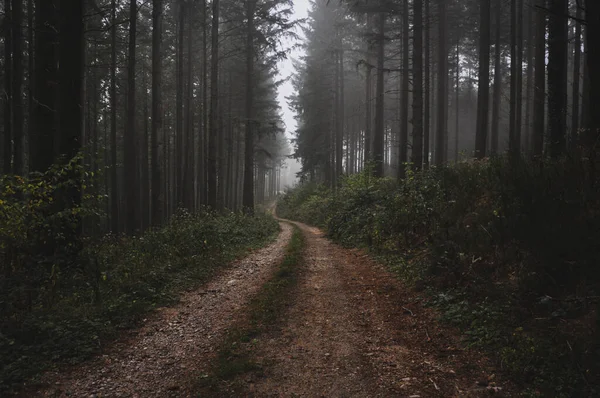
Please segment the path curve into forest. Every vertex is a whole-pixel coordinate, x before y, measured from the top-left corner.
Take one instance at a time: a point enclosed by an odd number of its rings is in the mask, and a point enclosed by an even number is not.
[[[185,294],[176,306],[162,309],[149,317],[145,325],[131,338],[114,344],[106,354],[69,371],[58,373],[49,372],[42,379],[49,387],[34,392],[28,391],[22,396],[75,397],[140,397],[179,397],[192,395],[189,390],[200,375],[209,371],[213,359],[227,330],[244,318],[245,305],[270,277],[283,258],[292,233],[292,227],[286,223],[281,223],[282,231],[275,242],[243,259],[236,262],[213,280],[198,290]]]
[[[457,334],[439,328],[433,311],[419,304],[419,298],[407,289],[383,267],[373,262],[362,252],[343,248],[325,239],[319,230],[296,222],[306,237],[305,263],[300,282],[294,294],[294,303],[280,326],[263,339],[257,353],[258,361],[264,364],[264,374],[248,381],[248,396],[265,397],[396,397],[511,396],[497,382],[492,368],[487,360],[477,353],[461,349]]]

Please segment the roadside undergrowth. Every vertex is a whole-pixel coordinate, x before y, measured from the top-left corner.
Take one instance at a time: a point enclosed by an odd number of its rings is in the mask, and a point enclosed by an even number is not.
[[[255,360],[253,353],[261,338],[276,324],[291,302],[293,291],[297,283],[303,260],[303,252],[305,245],[304,237],[298,226],[293,226],[294,230],[290,241],[286,249],[286,255],[271,279],[265,283],[259,292],[249,303],[246,311],[247,315],[247,320],[230,329],[218,353],[210,373],[199,377],[197,389],[200,393],[213,395],[237,393],[243,388],[239,378],[251,373],[261,373],[262,365]]]
[[[287,193],[278,203],[278,215],[322,227],[330,238],[346,246],[366,249],[377,259],[427,297],[427,302],[439,309],[443,320],[462,329],[466,344],[488,351],[512,380],[521,386],[527,396],[547,397],[597,396],[600,392],[600,269],[597,264],[600,252],[600,184],[595,168],[587,159],[522,161],[516,165],[501,157],[414,172],[409,169],[401,182],[389,179],[374,179],[367,173],[347,177],[335,194],[322,185],[307,183]]]
[[[47,286],[41,276],[39,282],[32,277],[25,280],[29,285],[13,283],[9,280],[0,280],[0,309],[0,397],[17,392],[24,381],[34,382],[41,373],[56,366],[76,364],[104,351],[109,343],[120,336],[122,330],[133,328],[155,308],[176,303],[181,293],[197,287],[206,282],[235,259],[274,240],[279,230],[278,224],[272,216],[261,215],[251,216],[236,213],[222,214],[205,210],[195,214],[180,212],[164,228],[151,230],[137,237],[108,237],[86,246],[71,269],[54,268],[54,283]],[[53,295],[50,303],[42,296],[33,300],[26,294],[35,282],[43,285],[41,290]]]

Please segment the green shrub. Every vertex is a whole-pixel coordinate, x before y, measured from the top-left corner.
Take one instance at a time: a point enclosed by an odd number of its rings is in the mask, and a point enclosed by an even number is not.
[[[138,237],[123,237],[107,236],[100,239],[83,238],[80,234],[81,224],[100,214],[93,205],[94,199],[84,195],[82,205],[73,205],[65,210],[55,205],[56,198],[66,188],[59,168],[42,175],[35,175],[30,179],[2,177],[0,195],[0,261],[7,259],[2,263],[0,280],[0,395],[7,394],[18,384],[55,364],[80,361],[99,351],[105,343],[117,334],[119,329],[133,326],[152,308],[173,302],[182,290],[206,281],[214,272],[247,249],[263,244],[278,230],[278,224],[272,217],[263,215],[251,216],[236,213],[218,214],[204,209],[195,214],[180,212],[163,228],[149,231]]]
[[[596,393],[600,375],[598,336],[597,305],[600,292],[600,269],[596,264],[600,254],[600,183],[592,178],[585,160],[542,161],[509,163],[507,158],[499,158],[465,162],[447,167],[435,167],[423,172],[407,172],[406,178],[399,183],[390,179],[374,179],[365,173],[346,178],[335,193],[309,184],[288,193],[281,201],[290,217],[324,227],[331,238],[345,245],[366,248],[406,279],[428,289],[433,303],[443,310],[444,319],[464,328],[466,338],[470,343],[500,353],[499,358],[515,379],[546,396],[576,396]]]

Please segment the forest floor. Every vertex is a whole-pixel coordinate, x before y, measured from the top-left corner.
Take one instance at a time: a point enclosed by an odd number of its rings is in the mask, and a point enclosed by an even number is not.
[[[236,376],[233,380],[221,380],[217,389],[198,393],[198,380],[211,372],[217,355],[229,329],[247,323],[246,305],[275,272],[292,234],[292,227],[284,221],[281,235],[275,243],[238,262],[202,289],[187,294],[176,307],[164,309],[150,318],[140,330],[111,348],[103,355],[85,365],[59,373],[45,374],[45,386],[25,396],[138,397],[237,396],[273,397],[453,397],[516,396],[509,383],[503,382],[490,361],[480,353],[464,348],[458,332],[438,323],[435,311],[422,305],[419,294],[405,288],[399,280],[361,251],[343,248],[328,241],[318,229],[296,223],[304,235],[305,245],[298,283],[291,290],[291,301],[280,318],[261,335],[255,337],[251,352],[252,361],[259,366]]]

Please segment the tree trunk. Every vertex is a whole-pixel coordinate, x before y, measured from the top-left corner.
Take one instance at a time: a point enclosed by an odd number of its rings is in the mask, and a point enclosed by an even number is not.
[[[152,116],[151,136],[152,156],[152,223],[155,227],[161,225],[164,219],[165,196],[164,195],[164,171],[165,167],[164,154],[164,144],[162,131],[163,125],[162,103],[161,99],[162,91],[162,53],[161,49],[162,43],[162,24],[163,0],[153,0],[152,21]]]
[[[244,167],[243,202],[242,204],[245,212],[253,215],[254,209],[254,180],[253,176],[254,166],[254,135],[253,133],[254,125],[254,36],[255,31],[254,19],[257,0],[246,0],[246,14],[247,26],[246,49],[246,96],[245,101],[246,125]]]
[[[192,50],[193,36],[194,31],[192,21],[188,25],[188,33],[187,37],[188,43],[187,54],[186,89],[185,112],[185,135],[184,158],[185,161],[183,175],[183,184],[182,189],[184,206],[190,211],[194,212],[194,164],[195,160],[194,157],[195,151],[193,121],[194,114],[193,103],[193,54]],[[193,9],[193,4],[188,11],[191,13]]]
[[[588,65],[590,86],[588,102],[588,109],[590,110],[589,125],[585,127],[589,129],[590,138],[587,143],[594,146],[589,148],[596,151],[598,147],[598,138],[600,135],[600,112],[597,110],[600,109],[600,77],[597,72],[600,68],[600,49],[598,45],[600,42],[600,2],[593,0],[586,0],[586,7],[585,11],[586,17],[586,38],[587,60]]]
[[[178,208],[183,202],[183,173],[185,161],[184,148],[184,119],[183,108],[184,84],[184,42],[185,24],[186,4],[184,0],[178,1],[177,39],[176,56],[176,129],[176,144],[175,169],[176,173],[175,182],[176,189],[175,204]]]
[[[479,65],[478,98],[475,153],[476,158],[483,159],[486,155],[488,128],[489,102],[489,83],[490,61],[490,41],[491,9],[490,0],[482,0],[480,3],[480,31],[479,54]]]
[[[490,155],[494,156],[498,154],[500,114],[502,95],[501,97],[502,85],[502,66],[501,59],[502,55],[501,40],[501,32],[502,28],[501,24],[502,20],[502,0],[496,0],[496,11],[495,44],[495,57],[494,72],[493,95],[493,107],[491,133]]]
[[[517,124],[517,112],[518,92],[517,88],[519,80],[520,71],[518,65],[518,0],[511,0],[511,36],[510,40],[511,46],[510,54],[511,62],[510,100],[510,112],[509,135],[509,149],[510,155],[513,160],[520,156],[520,139],[519,130]]]
[[[549,153],[551,157],[556,158],[562,155],[565,149],[566,116],[567,110],[567,65],[568,43],[568,0],[550,0],[549,28],[548,41],[548,97],[550,118],[549,123]]]
[[[371,144],[372,140],[372,133],[371,129],[372,125],[372,112],[371,114],[372,107],[371,103],[372,97],[372,66],[373,62],[371,36],[373,30],[372,23],[373,16],[369,14],[367,16],[367,42],[366,47],[367,57],[366,74],[365,87],[366,91],[365,94],[365,126],[364,149],[364,162],[365,168],[372,158],[372,148]]]
[[[384,171],[384,98],[385,100],[384,73],[385,45],[385,21],[386,17],[385,13],[380,12],[378,22],[378,39],[376,87],[376,105],[375,124],[373,144],[373,154],[374,168],[373,173],[375,177],[384,177]]]
[[[136,83],[135,79],[136,65],[136,38],[137,16],[137,0],[130,0],[130,16],[128,58],[127,83],[128,90],[127,107],[127,123],[124,142],[125,146],[124,168],[126,187],[125,186],[126,196],[125,200],[126,210],[125,228],[127,233],[133,234],[138,226],[138,202],[138,185],[136,179],[137,160],[136,141]]]
[[[572,115],[571,132],[569,146],[570,151],[574,151],[578,144],[579,129],[580,111],[580,82],[581,76],[580,72],[581,68],[581,36],[582,30],[581,23],[578,21],[582,19],[582,11],[580,6],[576,4],[576,15],[577,21],[575,21],[575,32],[573,76],[573,92],[572,96],[573,100],[572,107]]]
[[[53,164],[56,129],[56,113],[57,87],[55,83],[58,79],[56,42],[58,41],[56,15],[56,4],[50,0],[37,0],[35,16],[35,57],[34,98],[31,119],[33,133],[30,142],[31,171],[44,172]]]
[[[401,97],[400,115],[399,160],[399,165],[398,176],[402,179],[405,175],[405,170],[408,159],[409,115],[409,81],[410,77],[409,72],[409,37],[410,33],[408,0],[403,2],[402,19],[402,77],[400,99]]]
[[[23,12],[23,4],[22,0],[13,0],[12,5],[12,35],[13,57],[12,55],[13,69],[12,87],[13,115],[12,125],[13,131],[13,166],[12,170],[15,175],[23,175],[24,171],[24,166],[23,162],[24,152],[23,147],[24,141],[23,118],[23,81],[24,77],[23,70],[23,36],[22,32]]]
[[[437,127],[436,136],[435,165],[440,166],[443,164],[445,156],[445,144],[448,102],[447,93],[448,79],[447,38],[446,31],[447,19],[446,6],[447,8],[446,0],[438,0],[439,33],[438,42],[438,74],[437,107]]]
[[[424,39],[424,91],[423,129],[423,155],[424,167],[428,169],[430,162],[430,125],[431,115],[430,117],[431,101],[430,97],[431,95],[431,44],[430,37],[431,27],[430,0],[425,0],[425,13],[424,22],[425,26]]]
[[[208,165],[207,172],[208,194],[208,200],[207,204],[214,209],[217,205],[217,143],[219,135],[218,128],[218,105],[219,93],[218,89],[219,47],[219,0],[213,0],[212,9],[211,44],[211,72],[210,95],[210,105],[209,124],[210,122],[208,141]]]
[[[12,124],[13,117],[12,102],[13,67],[12,56],[12,37],[13,33],[12,29],[11,10],[11,0],[5,0],[5,5],[4,9],[5,13],[4,22],[4,47],[5,57],[4,61],[5,65],[5,82],[4,87],[6,92],[4,96],[5,98],[4,115],[4,127],[3,170],[4,174],[10,174],[12,171],[12,135],[13,131]]]
[[[536,20],[535,45],[535,72],[533,121],[532,142],[532,155],[535,157],[541,157],[543,153],[545,126],[545,111],[546,89],[546,66],[545,62],[546,50],[546,12],[544,9],[546,4],[546,0],[537,0]]]
[[[414,13],[413,20],[414,29],[413,46],[413,105],[413,138],[412,159],[413,167],[417,170],[422,169],[423,157],[423,53],[423,4],[422,0],[414,0]]]

